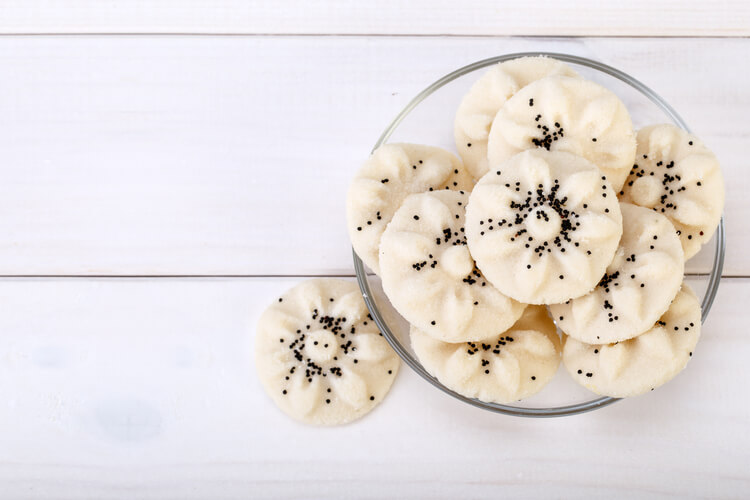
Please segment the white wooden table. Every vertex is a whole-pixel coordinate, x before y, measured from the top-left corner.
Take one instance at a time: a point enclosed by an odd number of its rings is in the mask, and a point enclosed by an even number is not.
[[[657,497],[748,497],[750,493],[750,392],[747,381],[750,340],[745,330],[750,296],[749,215],[750,7],[746,1],[707,2],[638,0],[605,7],[595,0],[520,2],[447,1],[379,2],[197,0],[183,1],[7,0],[0,9],[0,123],[0,498],[262,498]],[[727,182],[726,218],[728,241],[724,278],[696,355],[685,373],[658,391],[581,416],[544,421],[504,417],[470,408],[432,389],[405,366],[384,403],[359,423],[336,429],[307,428],[287,420],[267,399],[253,373],[252,344],[256,319],[273,297],[308,276],[352,276],[353,270],[344,221],[344,197],[348,182],[384,126],[413,95],[435,79],[464,64],[492,55],[529,50],[559,51],[595,58],[632,74],[664,96],[719,155]]]

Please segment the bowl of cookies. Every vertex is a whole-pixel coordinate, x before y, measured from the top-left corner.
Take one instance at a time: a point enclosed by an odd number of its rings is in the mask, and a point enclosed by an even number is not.
[[[566,416],[586,412],[657,389],[677,376],[689,364],[719,286],[724,256],[724,186],[718,159],[661,97],[631,76],[597,61],[565,54],[521,52],[478,61],[444,76],[415,97],[383,132],[369,158],[356,173],[347,195],[347,219],[358,283],[371,319],[400,358],[434,387],[467,404],[503,414],[532,417]]]

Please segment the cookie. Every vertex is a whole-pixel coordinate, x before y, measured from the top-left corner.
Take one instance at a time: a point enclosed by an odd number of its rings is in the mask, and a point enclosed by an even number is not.
[[[258,376],[265,390],[280,409],[293,418],[304,423],[320,425],[334,425],[346,423],[361,417],[375,407],[387,394],[399,368],[399,358],[382,336],[368,312],[356,283],[337,279],[312,279],[297,285],[282,296],[265,311],[257,326],[255,345],[255,357]]]
[[[559,327],[570,336],[587,343],[603,344],[626,340],[647,331],[666,312],[681,286],[684,272],[684,258],[681,244],[673,225],[665,216],[645,208],[621,202],[623,233],[615,256],[595,289],[584,296],[570,300],[562,304],[551,305],[550,310]]]
[[[444,189],[469,190],[473,187],[473,179],[465,170],[460,160],[452,153],[436,147],[411,144],[386,144],[377,149],[357,173],[348,191],[346,206],[347,223],[351,241],[355,251],[365,264],[375,273],[379,275],[378,250],[381,236],[392,216],[407,196],[414,193]]]
[[[622,219],[616,194],[598,168],[586,159],[566,152],[532,149],[520,153],[484,176],[477,184],[469,199],[466,216],[466,232],[469,249],[483,275],[502,293],[522,303],[533,304],[561,303],[589,292],[596,286],[615,254],[622,231]]]
[[[583,156],[601,169],[617,193],[620,190],[633,164],[636,147],[635,136],[630,116],[622,101],[612,92],[598,84],[584,79],[565,76],[550,76],[531,83],[520,90],[501,107],[493,121],[488,140],[488,157],[491,170],[522,150],[541,148],[551,151],[564,151]]]
[[[511,96],[530,83],[547,76],[556,75],[577,76],[576,72],[567,65],[555,59],[542,56],[535,57],[523,57],[499,63],[490,68],[471,88],[463,98],[457,110],[454,125],[454,131],[456,146],[467,170],[478,180],[489,170],[487,155],[487,143],[491,126],[498,111]]]
[[[620,194],[621,200],[651,209],[670,218],[679,233],[686,260],[695,255],[704,243],[710,239],[719,223],[723,209],[725,196],[723,178],[717,158],[697,137],[674,125],[664,124],[645,127],[637,133],[638,146],[635,163]]]
[[[434,338],[448,342],[474,341],[493,336],[513,325],[520,316],[525,306],[504,295],[486,281],[477,268],[466,244],[464,224],[464,216],[469,194],[461,191],[444,190],[410,195],[396,212],[381,239],[379,260],[383,289],[393,305],[406,320]]]
[[[540,391],[555,375],[560,361],[560,340],[554,324],[543,306],[529,306],[513,327],[498,335],[480,342],[447,343],[435,339],[413,326],[410,331],[412,348],[425,369],[447,387],[460,394],[487,402],[508,404],[530,396]]]
[[[564,365],[575,381],[597,394],[614,397],[625,397],[638,395],[650,391],[672,379],[687,365],[699,338],[701,325],[701,306],[693,291],[684,284],[667,311],[651,329],[635,338],[614,344],[591,344],[581,342],[571,337],[565,338],[563,352]]]

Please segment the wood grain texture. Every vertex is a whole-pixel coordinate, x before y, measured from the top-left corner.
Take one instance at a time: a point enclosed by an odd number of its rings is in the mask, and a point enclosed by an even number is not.
[[[740,63],[750,48],[750,39],[542,39],[335,37],[0,37],[0,235],[0,275],[306,275],[349,274],[353,272],[344,215],[344,199],[349,182],[384,127],[416,93],[441,76],[464,64],[503,53],[544,50],[571,53],[598,59],[634,75],[666,98],[719,156],[728,186],[726,210],[728,246],[725,274],[750,275],[750,220],[745,216],[750,208],[750,179],[746,174],[748,131],[744,117],[750,113],[750,71]],[[401,138],[452,147],[452,112],[460,93],[443,107],[445,119]]]
[[[255,324],[264,308],[298,279],[1,279],[0,337],[0,498],[262,498],[505,497],[524,498],[553,497],[740,498],[750,489],[749,393],[744,369],[750,350],[743,307],[750,298],[750,279],[724,279],[714,310],[704,326],[700,343],[686,371],[657,391],[587,414],[560,419],[537,420],[506,417],[471,408],[437,391],[403,365],[391,393],[375,411],[352,425],[321,430],[294,423],[280,413],[262,390],[254,374],[252,347]]]
[[[337,2],[296,0],[280,2],[272,0],[163,0],[156,2],[145,0],[112,0],[104,2],[95,0],[70,0],[59,2],[40,0],[6,0],[0,8],[0,33],[137,33],[274,34],[499,35],[618,36],[750,36],[750,6],[743,0],[727,0],[720,2],[683,1],[679,0],[612,2],[581,0],[563,3],[550,0],[523,2],[469,0],[458,3],[448,0],[421,0],[406,2],[391,0],[368,2],[349,0]]]

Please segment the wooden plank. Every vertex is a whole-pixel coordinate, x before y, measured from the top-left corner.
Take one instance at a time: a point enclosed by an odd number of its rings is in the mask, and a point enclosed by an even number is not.
[[[750,178],[745,175],[747,130],[744,118],[750,111],[750,71],[740,64],[750,48],[750,39],[543,39],[336,37],[50,37],[0,37],[0,260],[0,275],[273,275],[352,274],[352,266],[344,215],[344,198],[349,181],[386,124],[419,91],[439,77],[469,62],[504,53],[534,50],[565,52],[591,57],[623,69],[659,91],[720,156],[728,186],[726,211],[729,243],[725,273],[731,275],[750,275],[750,256],[743,250],[750,245]],[[462,89],[441,97],[437,121],[429,113],[420,126],[404,130],[400,139],[452,147],[452,114]],[[696,262],[692,270],[705,270],[707,262]]]
[[[750,298],[750,279],[725,279],[689,368],[672,382],[653,392],[589,414],[553,420],[534,420],[501,416],[471,408],[435,390],[404,365],[385,402],[357,424],[321,430],[296,424],[282,415],[264,394],[254,374],[252,349],[255,324],[263,308],[298,279],[94,279],[0,279],[0,297],[4,312],[0,317],[0,495],[4,498],[245,498],[249,496],[266,498],[499,497],[580,496],[695,497],[741,497],[750,487],[750,442],[745,361],[750,355],[750,341],[744,333],[744,306]]]
[[[750,36],[750,6],[743,0],[715,2],[668,0],[656,2],[644,0],[617,3],[585,0],[563,3],[547,0],[532,2],[489,2],[485,0],[467,0],[460,3],[444,0],[358,2],[354,0],[340,2],[295,0],[282,2],[267,0],[244,1],[240,0],[163,0],[157,3],[146,0],[123,1],[71,0],[55,3],[42,0],[8,0],[0,10],[0,33],[146,33],[271,34],[506,35],[605,36]]]

